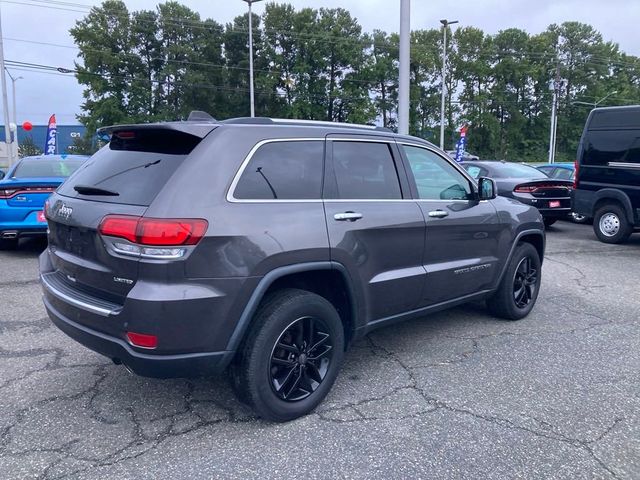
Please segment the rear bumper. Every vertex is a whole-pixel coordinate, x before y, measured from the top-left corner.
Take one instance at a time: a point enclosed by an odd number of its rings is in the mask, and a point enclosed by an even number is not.
[[[222,372],[231,359],[232,353],[227,351],[166,355],[157,355],[147,354],[136,351],[122,339],[110,336],[74,322],[61,314],[48,300],[45,295],[44,302],[48,315],[56,326],[71,338],[88,348],[111,359],[116,363],[121,363],[140,376],[159,378],[194,377],[215,375]]]

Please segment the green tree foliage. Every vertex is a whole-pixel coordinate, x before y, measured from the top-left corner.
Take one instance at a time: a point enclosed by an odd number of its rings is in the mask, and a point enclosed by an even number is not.
[[[570,22],[549,26],[545,31],[535,35],[513,27],[491,35],[471,26],[448,32],[447,90],[445,124],[445,147],[453,149],[461,126],[468,124],[468,149],[485,158],[506,158],[512,160],[545,160],[547,156],[552,96],[549,86],[557,72],[563,81],[558,101],[558,160],[572,160],[590,107],[575,102],[593,103],[615,91],[602,105],[640,103],[640,60],[621,51],[588,24]],[[185,119],[191,110],[206,110],[219,119],[249,115],[249,82],[248,13],[224,25],[200,15],[177,1],[162,2],[153,10],[129,11],[122,0],[105,0],[70,30],[80,51],[76,77],[85,88],[82,121],[89,131],[113,123]],[[395,130],[397,123],[398,76],[398,36],[381,31],[363,32],[357,20],[345,8],[296,9],[288,4],[270,2],[261,16],[253,14],[256,115],[378,124]],[[410,76],[411,84],[410,133],[439,143],[442,29],[412,31]]]
[[[18,153],[19,159],[27,156],[34,156],[41,155],[43,152],[35,143],[31,135],[24,138],[19,144]]]

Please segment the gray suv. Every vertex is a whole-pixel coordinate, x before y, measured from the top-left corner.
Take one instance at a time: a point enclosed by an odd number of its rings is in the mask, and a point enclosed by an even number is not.
[[[260,118],[115,126],[103,129],[111,140],[50,197],[44,210],[49,226],[49,246],[39,259],[45,306],[53,322],[70,337],[140,375],[157,377],[200,376],[228,370],[238,396],[266,420],[287,421],[312,411],[331,389],[348,346],[374,329],[471,301],[486,300],[491,313],[515,321],[531,312],[539,292],[545,239],[542,218],[536,209],[496,194],[492,179],[473,179],[444,152],[427,142],[374,127]]]

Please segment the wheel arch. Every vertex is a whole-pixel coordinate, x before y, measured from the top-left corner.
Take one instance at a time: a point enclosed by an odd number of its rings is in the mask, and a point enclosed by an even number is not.
[[[268,272],[261,280],[248,301],[240,317],[227,345],[228,359],[231,360],[245,338],[251,324],[254,315],[265,296],[282,288],[296,288],[309,291],[317,294],[328,300],[337,310],[343,323],[345,336],[345,348],[353,337],[357,328],[357,308],[358,304],[352,282],[345,267],[338,262],[324,261],[305,263],[280,267]]]
[[[595,218],[595,215],[598,209],[609,203],[620,205],[626,213],[627,219],[633,226],[635,224],[635,220],[631,201],[627,194],[617,189],[609,188],[605,188],[597,192],[594,199],[592,217]]]
[[[532,244],[538,253],[541,265],[543,262],[546,242],[544,232],[536,229],[525,230],[517,234],[512,244],[507,258],[503,266],[494,288],[495,290],[499,286],[511,260],[518,244],[522,242]]]

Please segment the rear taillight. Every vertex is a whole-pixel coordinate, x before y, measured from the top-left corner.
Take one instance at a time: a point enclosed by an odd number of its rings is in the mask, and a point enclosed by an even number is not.
[[[16,194],[18,190],[14,189],[0,189],[0,199],[6,199],[10,198]]]
[[[0,189],[0,199],[9,199],[19,194],[24,193],[51,193],[55,191],[55,187],[50,187],[48,186],[44,187],[36,186],[31,187],[25,187],[4,189]]]
[[[565,182],[566,184],[543,183],[531,184],[524,184],[518,185],[514,188],[514,192],[519,193],[533,193],[540,190],[555,189],[569,189],[569,183]]]
[[[114,242],[114,247],[118,253],[155,258],[177,258],[183,256],[186,250],[179,247],[196,245],[202,239],[208,227],[208,222],[203,219],[160,219],[121,215],[106,215],[99,226],[99,232],[104,236],[120,238],[127,240],[132,243]]]
[[[579,163],[577,159],[574,163],[574,172],[573,185],[573,189],[577,189],[578,187],[578,179],[579,167]]]
[[[514,188],[514,192],[519,193],[531,193],[535,191],[536,190],[536,186],[524,185],[519,185]]]

